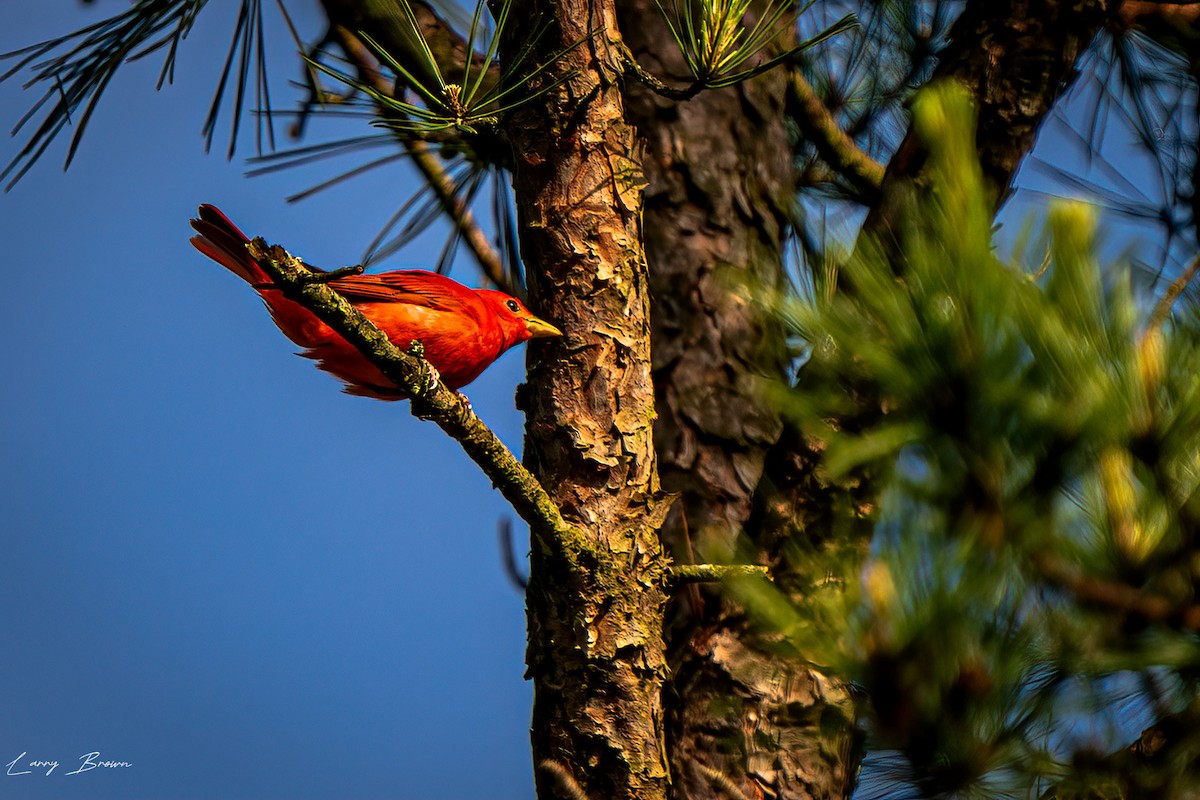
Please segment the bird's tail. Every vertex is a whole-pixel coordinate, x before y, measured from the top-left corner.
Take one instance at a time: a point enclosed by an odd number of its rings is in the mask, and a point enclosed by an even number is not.
[[[215,207],[208,204],[203,204],[199,207],[198,218],[191,220],[191,224],[198,234],[189,240],[203,254],[222,265],[258,289],[271,285],[271,280],[250,255],[246,247],[250,239]]]

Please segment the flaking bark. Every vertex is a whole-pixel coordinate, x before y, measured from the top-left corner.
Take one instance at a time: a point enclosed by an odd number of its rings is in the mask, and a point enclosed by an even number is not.
[[[535,764],[555,763],[562,769],[537,771],[539,797],[560,797],[564,769],[590,798],[665,798],[669,770],[663,740],[662,690],[667,673],[662,630],[668,564],[657,534],[668,505],[659,492],[652,435],[655,408],[650,366],[649,293],[642,224],[644,182],[633,128],[628,122],[618,79],[621,66],[612,0],[529,3],[523,9],[533,24],[550,21],[529,62],[543,63],[582,39],[587,41],[558,58],[539,81],[569,76],[564,85],[520,108],[506,122],[514,153],[514,189],[531,302],[564,330],[543,357],[529,358],[530,381],[519,398],[527,416],[526,463],[547,488],[567,519],[589,538],[595,558],[581,570],[567,570],[546,548],[534,546],[527,596],[529,628],[528,673],[534,682],[532,741]]]

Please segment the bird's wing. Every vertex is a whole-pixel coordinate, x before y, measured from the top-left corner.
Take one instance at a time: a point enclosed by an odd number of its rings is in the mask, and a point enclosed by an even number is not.
[[[381,274],[353,276],[330,282],[330,286],[349,300],[353,301],[402,303],[423,306],[438,310],[454,311],[462,309],[475,298],[475,293],[470,289],[440,274],[418,270],[389,272]]]

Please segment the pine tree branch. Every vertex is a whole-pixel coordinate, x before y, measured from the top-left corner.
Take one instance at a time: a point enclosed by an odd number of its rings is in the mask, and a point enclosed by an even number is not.
[[[576,529],[565,521],[556,505],[542,486],[490,429],[480,420],[464,397],[446,387],[430,364],[419,356],[403,351],[352,305],[328,286],[319,273],[314,273],[279,245],[269,246],[262,238],[255,238],[248,246],[252,256],[287,298],[302,305],[363,353],[381,372],[409,394],[414,415],[434,422],[459,443],[541,540],[573,566],[577,566],[580,555],[587,550],[586,540]]]
[[[790,116],[796,121],[807,139],[813,143],[823,160],[845,178],[861,193],[864,204],[870,204],[877,198],[886,169],[861,149],[847,133],[842,130],[833,116],[798,69],[791,72],[789,91]]]
[[[1161,717],[1149,727],[1129,746],[1095,759],[1078,759],[1073,766],[1074,775],[1048,789],[1040,795],[1040,800],[1104,800],[1110,798],[1157,797],[1194,797],[1189,791],[1195,787],[1200,767],[1200,700],[1194,700],[1181,710]]]
[[[459,194],[458,188],[425,142],[399,136],[401,143],[436,196],[445,214],[455,226],[488,279],[500,290],[519,296],[524,293],[509,278],[499,255],[489,241],[470,210]],[[379,69],[376,61],[363,42],[343,26],[336,25],[331,28],[332,35],[356,69],[359,78],[382,93],[391,95],[395,87]]]
[[[472,74],[486,66],[488,73],[487,82],[494,83],[499,80],[499,70],[496,65],[484,65],[480,54],[471,52],[465,38],[435,10],[434,4],[424,0],[320,0],[331,24],[349,31],[366,33],[414,77],[428,86],[435,86],[437,81],[423,58],[407,16],[401,9],[402,1],[412,13],[419,35],[427,46],[444,78],[449,83],[461,83],[463,69],[468,57],[472,58]]]

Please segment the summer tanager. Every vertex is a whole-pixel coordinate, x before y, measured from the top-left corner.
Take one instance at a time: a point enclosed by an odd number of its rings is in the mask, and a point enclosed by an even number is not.
[[[328,283],[385,333],[398,348],[408,349],[415,339],[422,344],[425,358],[437,369],[447,387],[457,389],[469,384],[506,350],[531,338],[562,335],[556,327],[532,315],[517,299],[499,291],[468,288],[442,275],[420,270],[342,277]],[[303,354],[346,383],[346,393],[386,400],[406,399],[406,392],[386,377],[351,344],[302,306],[284,297],[246,250],[249,239],[215,207],[204,204],[191,224],[198,234],[189,240],[200,251],[249,283],[260,294],[281,332],[304,349]]]

